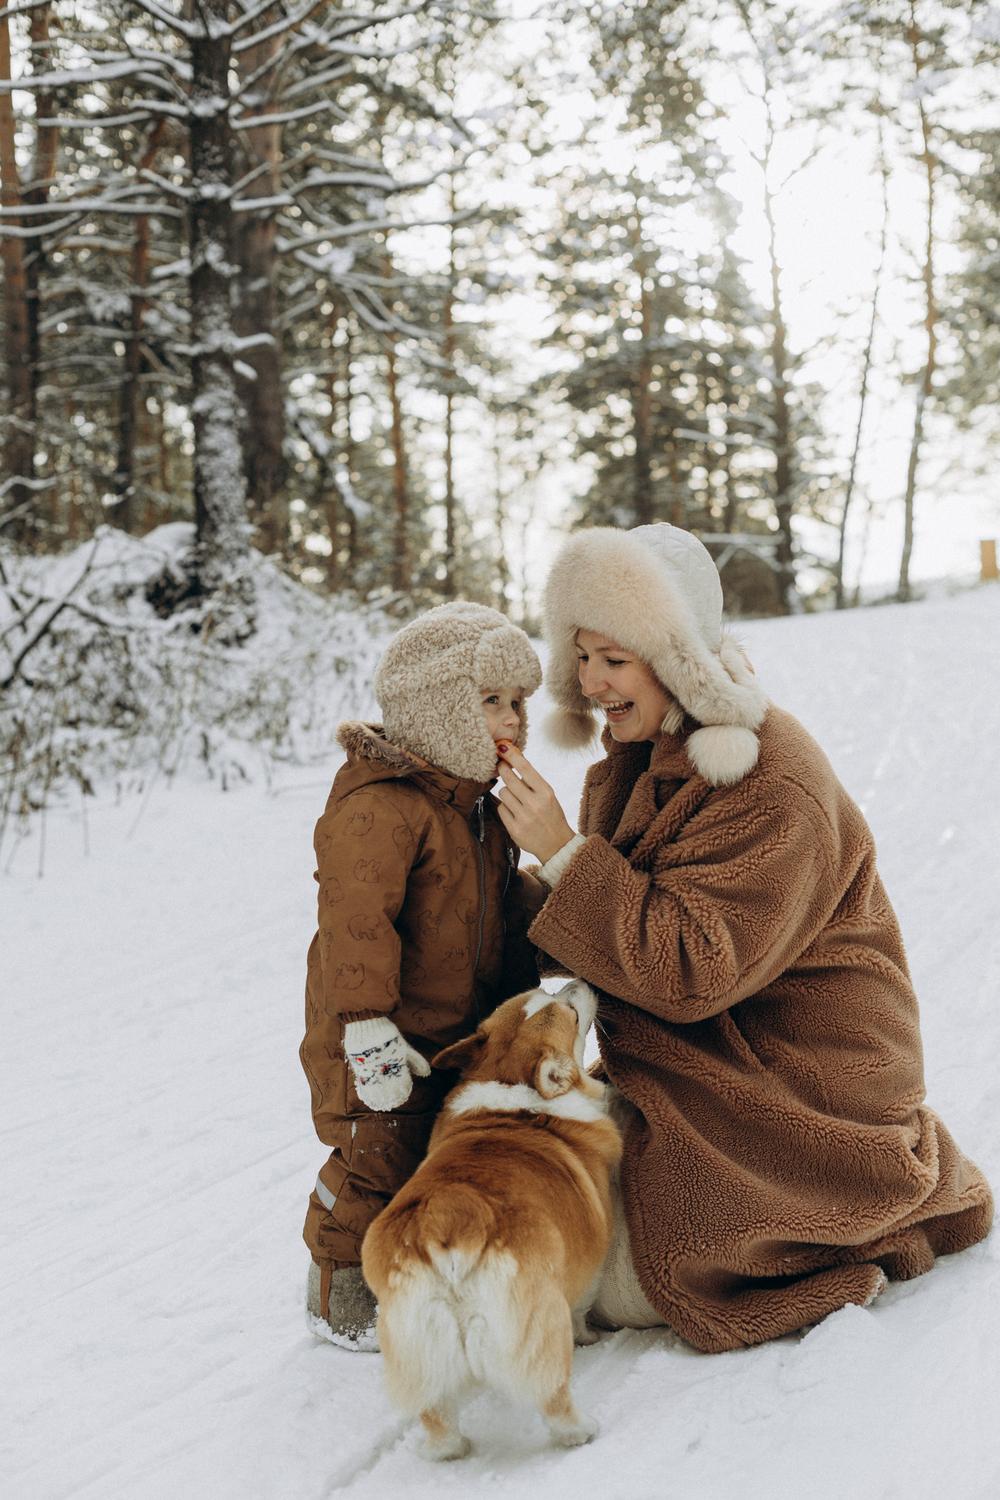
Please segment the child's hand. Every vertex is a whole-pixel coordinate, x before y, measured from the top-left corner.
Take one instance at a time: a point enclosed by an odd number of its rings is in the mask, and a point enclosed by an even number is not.
[[[498,794],[500,819],[518,845],[544,863],[574,836],[574,831],[567,821],[560,804],[552,788],[511,742],[499,741],[497,747],[501,757],[500,772],[504,785]]]
[[[412,1091],[412,1073],[426,1077],[430,1072],[430,1065],[405,1039],[394,1023],[387,1017],[377,1017],[372,1019],[346,1023],[344,1030],[344,1050],[353,1074],[358,1098],[373,1111],[383,1112],[396,1109],[404,1103]]]

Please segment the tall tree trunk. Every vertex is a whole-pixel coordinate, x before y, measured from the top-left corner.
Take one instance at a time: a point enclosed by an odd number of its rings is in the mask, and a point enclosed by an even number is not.
[[[354,333],[350,309],[345,311],[344,324],[343,367],[342,435],[341,452],[348,482],[353,486],[357,475],[357,468],[353,424],[354,391],[353,384]],[[364,535],[357,516],[353,509],[347,507],[347,549],[352,589],[358,587],[358,572],[367,554],[364,542]]]
[[[773,504],[778,527],[775,561],[783,613],[792,613],[799,607],[794,568],[794,539],[792,526],[796,478],[793,425],[790,400],[787,330],[783,309],[773,197],[768,182],[768,168],[773,147],[772,128],[768,109],[768,134],[764,160],[764,206],[767,225],[772,312],[771,354],[773,449],[775,459]]]
[[[243,351],[240,361],[254,370],[254,378],[238,378],[238,387],[246,415],[243,445],[250,509],[266,551],[283,551],[288,541],[288,511],[282,491],[286,477],[283,451],[285,428],[277,280],[277,215],[272,208],[238,216],[236,242],[240,273],[235,325],[240,337],[266,334],[268,341]],[[280,192],[281,179],[282,126],[271,123],[242,133],[250,166],[262,169],[247,191],[254,198],[268,198]],[[237,66],[242,79],[248,78],[277,56],[283,42],[280,36],[265,37],[239,54]],[[269,108],[272,74],[265,74],[258,85],[261,96],[256,102],[261,111]]]
[[[652,330],[652,309],[648,281],[650,270],[649,257],[643,242],[643,226],[637,207],[630,222],[633,269],[639,280],[640,339],[633,394],[634,471],[634,525],[648,524],[653,520],[652,465],[652,395],[651,391],[652,365],[650,346]]]
[[[407,467],[399,388],[397,354],[397,335],[391,331],[387,337],[387,381],[391,418],[391,438],[393,458],[393,532],[392,587],[398,592],[409,592],[412,581],[409,536],[409,497]]]
[[[234,144],[227,111],[231,39],[224,27],[231,19],[231,0],[199,0],[197,14],[205,19],[205,32],[191,39],[191,100],[190,147],[194,194],[190,210],[191,314],[195,351],[192,360],[192,414],[194,430],[194,488],[197,543],[193,576],[198,592],[219,597],[218,619],[229,634],[239,637],[252,630],[252,588],[247,571],[249,544],[245,478],[241,453],[241,413],[233,367],[232,264],[232,214],[228,191]]]
[[[44,236],[37,236],[25,262],[28,308],[30,374],[32,387],[31,404],[34,422],[38,431],[38,387],[41,364],[42,290],[47,259]],[[58,146],[58,129],[54,126],[36,125],[31,181],[23,195],[25,204],[38,207],[48,201],[55,175]],[[33,71],[43,73],[50,71],[50,4],[41,4],[30,13],[30,32]],[[57,523],[55,508],[56,485],[36,492],[34,508],[36,524],[42,531],[53,528]],[[56,95],[48,88],[37,90],[34,95],[36,120],[50,118],[56,110]]]
[[[0,515],[10,518],[4,529],[5,538],[27,543],[36,533],[33,487],[36,425],[35,372],[33,363],[26,242],[15,234],[0,234],[0,255],[3,267],[7,341],[6,360],[10,399],[4,455],[4,470],[0,488]],[[15,125],[11,92],[0,91],[0,201],[5,209],[19,208],[23,202],[15,151]],[[0,83],[12,79],[9,22],[6,14],[0,15]],[[17,219],[7,219],[7,228],[18,229]]]
[[[847,527],[855,489],[873,357],[875,336],[878,324],[878,308],[887,251],[889,215],[889,167],[885,150],[883,122],[880,116],[878,125],[879,159],[882,183],[882,213],[878,259],[872,296],[869,324],[863,357],[856,428],[838,530],[838,552],[835,570],[835,608],[842,609],[845,605],[844,567]]]
[[[777,236],[771,171],[774,157],[776,133],[773,110],[774,88],[770,68],[773,56],[771,42],[764,37],[764,22],[775,17],[759,16],[748,0],[734,0],[750,42],[756,50],[761,71],[765,124],[763,148],[756,159],[761,170],[764,212],[768,233],[768,251],[771,292],[771,417],[773,432],[771,443],[774,460],[772,503],[778,528],[775,564],[781,610],[789,614],[801,608],[795,579],[793,518],[798,477],[795,430],[791,406],[790,377],[791,369],[781,287],[781,270],[777,250]]]
[[[678,444],[672,437],[667,444],[667,459],[670,482],[670,522],[674,525],[686,530],[689,518],[685,491],[680,478]]]
[[[506,544],[507,506],[507,495],[504,484],[503,449],[499,417],[494,411],[493,418],[494,497],[494,527],[496,543],[497,569],[496,588],[497,608],[506,613],[509,606],[511,576]]]
[[[328,589],[335,594],[343,585],[340,556],[342,542],[341,527],[346,508],[343,504],[331,471],[339,461],[338,442],[341,402],[337,386],[337,335],[343,314],[341,307],[335,302],[329,315],[326,336],[327,357],[326,378],[326,390],[330,408],[330,417],[327,432],[329,444],[329,459],[324,458],[319,464],[319,509],[325,520],[331,550],[327,562],[326,573]]]
[[[920,38],[914,0],[910,0],[910,25],[907,33],[913,60],[922,149],[919,159],[924,169],[926,184],[925,250],[922,277],[924,289],[924,328],[926,336],[926,355],[918,387],[913,429],[908,459],[904,497],[904,534],[897,589],[897,599],[904,602],[911,598],[910,569],[914,536],[914,516],[918,469],[923,443],[927,405],[931,396],[937,361],[937,312],[935,278],[936,227],[936,190],[937,160],[932,148],[930,123],[920,88],[924,62],[919,49]]]
[[[142,380],[145,363],[142,352],[143,329],[147,310],[151,231],[149,216],[143,215],[137,218],[130,256],[130,315],[119,404],[118,456],[114,480],[116,492],[119,497],[116,513],[120,529],[129,532],[135,531],[141,522],[137,502],[138,465],[137,456],[144,424],[145,396]],[[164,134],[165,122],[157,121],[153,126],[138,162],[138,170],[144,171],[153,165]]]
[[[399,376],[397,350],[398,334],[391,328],[386,335],[386,363],[387,387],[390,405],[390,428],[393,459],[393,522],[391,573],[392,587],[398,592],[409,593],[412,581],[409,528],[409,487],[404,428],[399,386]],[[393,269],[390,256],[387,251],[384,263],[384,272],[387,287],[392,285]]]
[[[857,608],[861,601],[862,591],[862,578],[870,540],[872,524],[875,514],[875,503],[870,494],[867,499],[858,548],[858,566],[854,587],[851,594],[851,607]]]
[[[456,281],[456,230],[453,222],[449,229],[449,247],[448,278],[444,297],[443,318],[443,356],[446,368],[444,444],[445,492],[445,538],[444,575],[442,591],[446,599],[454,598],[456,593],[456,501],[454,479],[454,443],[455,365],[454,300]],[[454,174],[450,186],[450,212],[453,219],[457,211]]]

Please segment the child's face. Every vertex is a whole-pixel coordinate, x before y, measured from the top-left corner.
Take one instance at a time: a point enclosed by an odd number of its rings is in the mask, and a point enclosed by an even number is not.
[[[482,693],[483,710],[489,732],[494,741],[516,741],[521,728],[521,710],[523,695],[519,688],[505,689],[483,688]]]

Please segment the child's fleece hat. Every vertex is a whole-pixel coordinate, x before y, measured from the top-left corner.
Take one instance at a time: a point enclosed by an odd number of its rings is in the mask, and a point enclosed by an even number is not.
[[[386,739],[457,777],[484,782],[493,781],[498,753],[485,721],[481,697],[483,689],[518,688],[524,698],[540,686],[542,666],[526,634],[495,609],[461,599],[431,609],[398,631],[389,643],[374,676],[374,691],[382,712]],[[523,705],[517,745],[525,747],[527,719]]]
[[[715,786],[736,783],[755,766],[760,749],[755,733],[767,711],[767,701],[736,642],[722,631],[723,595],[718,570],[706,547],[689,532],[664,522],[625,529],[595,527],[579,531],[566,542],[555,560],[546,583],[544,603],[545,627],[551,650],[546,684],[557,707],[547,727],[555,740],[565,748],[588,744],[595,733],[594,707],[580,690],[575,632],[581,628],[599,632],[644,660],[677,703],[662,725],[666,733],[678,733],[686,713],[700,725],[687,737],[686,750],[694,769]]]

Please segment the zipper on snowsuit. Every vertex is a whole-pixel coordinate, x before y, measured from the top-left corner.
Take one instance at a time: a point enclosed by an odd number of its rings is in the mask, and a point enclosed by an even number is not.
[[[477,944],[473,968],[473,998],[477,1024],[481,1018],[478,990],[478,967],[483,941],[486,899],[484,839],[485,840],[484,797],[480,796],[475,804],[478,826],[478,834],[476,840],[479,868],[479,914]]]

